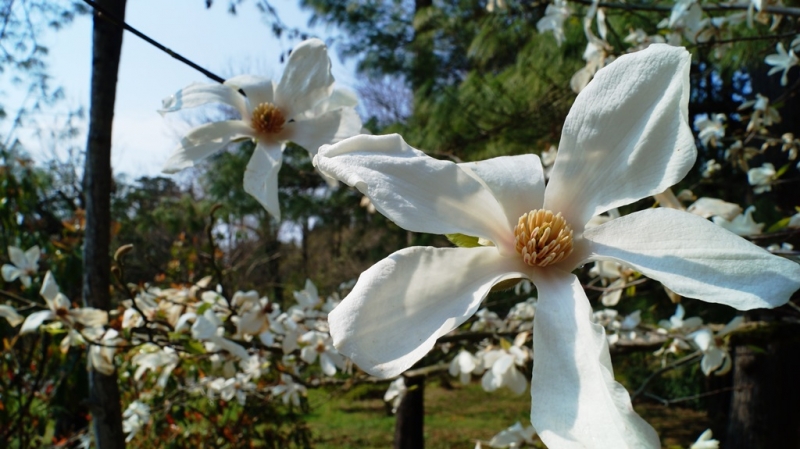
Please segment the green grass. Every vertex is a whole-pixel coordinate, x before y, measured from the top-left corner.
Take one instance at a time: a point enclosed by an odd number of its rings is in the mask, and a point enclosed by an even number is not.
[[[426,449],[474,448],[475,440],[489,440],[493,435],[518,421],[527,426],[530,409],[530,397],[528,392],[516,397],[506,390],[489,393],[484,392],[477,382],[466,386],[454,382],[451,388],[442,386],[436,381],[429,381],[426,385],[425,396],[425,427]],[[361,385],[344,392],[333,389],[309,390],[309,402],[312,412],[307,421],[315,436],[315,447],[321,449],[359,449],[388,448],[392,446],[395,418],[389,414],[382,398],[387,385]],[[645,404],[637,407],[637,411],[654,426],[661,436],[665,448],[680,447],[687,448],[707,427],[708,420],[703,412],[675,407],[666,408],[657,405]]]

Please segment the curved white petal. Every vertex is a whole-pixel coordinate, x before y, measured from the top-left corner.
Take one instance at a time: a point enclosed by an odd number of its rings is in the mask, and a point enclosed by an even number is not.
[[[167,160],[163,169],[164,173],[173,173],[193,166],[198,162],[216,152],[237,139],[256,136],[249,124],[241,120],[230,120],[205,124],[193,129],[181,139],[180,145]]]
[[[23,274],[23,271],[13,265],[9,264],[4,264],[1,269],[3,279],[7,282],[12,282],[18,278]]]
[[[340,108],[313,118],[287,123],[284,127],[288,139],[301,146],[309,152],[312,157],[317,154],[319,147],[326,144],[332,144],[361,133],[362,123],[354,108]]]
[[[227,80],[224,84],[238,90],[241,89],[245,94],[247,98],[247,103],[250,108],[254,108],[263,103],[275,103],[275,86],[273,81],[267,78],[250,75],[240,75]],[[243,119],[250,120],[252,111],[247,111],[247,114],[242,115]]]
[[[9,258],[12,264],[13,264],[21,269],[25,269],[28,265],[28,261],[26,257],[24,252],[19,248],[14,246],[8,246]]]
[[[557,156],[545,194],[545,207],[556,212],[561,212],[577,233],[592,216],[663,191],[683,178],[691,168],[696,158],[696,150],[688,119],[690,54],[683,48],[654,44],[644,50],[622,56],[598,72],[594,79],[577,97],[565,122]]]
[[[55,302],[59,294],[59,287],[51,271],[47,271],[41,287],[39,292],[41,296],[45,299],[51,309],[55,309]]]
[[[319,355],[320,361],[320,365],[323,372],[324,373],[329,376],[334,376],[336,373],[336,365],[333,358],[329,353],[323,353]]]
[[[38,259],[40,258],[41,252],[40,248],[36,245],[25,251],[25,256],[27,263],[27,267],[34,269],[37,267]]]
[[[327,47],[320,39],[308,39],[297,45],[292,51],[281,79],[275,91],[276,104],[286,113],[287,118],[293,118],[297,115],[314,108],[318,104],[330,96],[333,90],[334,79],[330,72],[331,63],[327,53]]]
[[[55,315],[52,311],[48,310],[44,310],[42,311],[34,312],[26,318],[22,326],[19,331],[20,335],[36,331],[43,322],[47,320],[55,319]]]
[[[482,161],[458,164],[463,169],[474,174],[484,183],[504,210],[510,229],[514,229],[522,215],[535,209],[543,208],[545,185],[544,173],[541,161],[537,155],[529,154],[527,155],[498,157]]]
[[[448,248],[410,247],[394,253],[363,272],[353,290],[329,315],[330,332],[337,350],[370,374],[385,378],[397,375],[409,368],[432,348],[437,338],[452,330],[473,315],[493,285],[502,280],[527,276],[521,259],[501,257],[495,248]]]
[[[9,322],[10,326],[14,327],[25,320],[21,315],[20,316],[17,312],[13,307],[6,305],[0,305],[0,317],[5,318]]]
[[[727,305],[743,310],[765,307],[770,308],[785,304],[793,292],[800,288],[800,264],[773,255],[761,248],[695,215],[671,209],[657,208],[633,213],[588,230],[584,234],[596,259],[609,259],[632,266],[645,275],[660,282],[679,295]]]
[[[191,108],[211,103],[222,103],[233,107],[241,114],[243,118],[249,118],[249,113],[246,100],[237,90],[229,86],[217,84],[194,83],[172,95],[166,98],[162,101],[162,107],[159,111],[162,115],[166,113],[176,111],[187,108]]]
[[[254,197],[267,211],[271,215],[280,221],[280,207],[278,199],[278,175],[282,162],[283,145],[263,145],[259,143],[249,161],[244,174],[244,190]]]
[[[307,111],[303,114],[296,116],[296,120],[302,117],[306,118],[310,118],[318,116],[330,111],[341,108],[355,108],[359,102],[356,93],[346,88],[338,87],[333,90],[331,96],[316,105],[313,110]]]
[[[91,327],[105,326],[108,322],[108,313],[102,310],[88,307],[71,310],[69,313],[76,321],[86,326]]]
[[[701,369],[706,376],[707,376],[722,366],[728,356],[726,352],[716,347],[711,347],[704,355],[701,361]]]
[[[546,445],[553,448],[660,448],[659,438],[653,429],[633,410],[628,393],[614,378],[604,327],[592,322],[592,309],[577,276],[555,268],[537,271],[535,279],[539,298],[534,323],[534,361],[531,385],[532,406],[531,422]]]
[[[448,161],[436,160],[409,146],[398,134],[380,136],[358,135],[331,146],[323,146],[313,163],[322,172],[356,188],[369,198],[377,210],[400,226],[411,231],[438,234],[452,234],[457,233],[484,238],[495,243],[504,254],[515,254],[513,228],[509,228],[503,209],[488,189],[456,164]]]

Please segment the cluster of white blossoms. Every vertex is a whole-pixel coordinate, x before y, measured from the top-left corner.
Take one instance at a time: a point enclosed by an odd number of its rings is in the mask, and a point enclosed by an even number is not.
[[[590,226],[592,218],[613,209],[663,192],[682,179],[693,166],[697,155],[688,115],[690,55],[683,49],[665,45],[651,45],[646,49],[620,57],[598,70],[576,98],[564,125],[554,166],[546,184],[541,162],[536,155],[513,156],[460,164],[434,159],[406,144],[400,136],[357,136],[319,149],[313,163],[323,173],[358,189],[379,212],[409,231],[462,236],[460,248],[411,247],[396,252],[362,273],[352,291],[328,316],[334,346],[372,376],[391,378],[410,368],[433,347],[438,339],[474,316],[492,287],[506,280],[528,279],[538,290],[533,321],[533,364],[530,387],[532,401],[531,424],[548,447],[661,447],[655,431],[634,412],[627,391],[613,379],[607,330],[593,321],[593,312],[581,282],[571,271],[589,262],[614,262],[661,283],[673,294],[728,305],[741,310],[783,305],[800,285],[800,264],[778,257],[697,215],[670,207],[646,209]],[[703,332],[690,337],[707,357],[703,371],[714,372],[725,366],[724,356],[712,344],[718,335]],[[490,385],[515,387],[502,381],[518,363],[510,347],[492,364]],[[471,373],[485,361],[460,352],[453,364],[453,374]],[[638,316],[625,317],[625,327],[635,328]],[[496,323],[495,317],[485,313],[482,326]]]

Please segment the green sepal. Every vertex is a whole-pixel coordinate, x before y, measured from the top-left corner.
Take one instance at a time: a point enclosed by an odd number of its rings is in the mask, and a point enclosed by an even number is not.
[[[458,247],[468,248],[472,248],[482,246],[478,243],[479,239],[476,237],[455,233],[457,234],[446,234],[447,239]]]
[[[791,219],[791,217],[785,217],[772,225],[768,228],[767,232],[774,232],[778,231],[787,227]]]

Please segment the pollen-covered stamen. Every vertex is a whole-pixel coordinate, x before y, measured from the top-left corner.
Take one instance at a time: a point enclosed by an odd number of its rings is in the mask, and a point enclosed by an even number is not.
[[[261,103],[252,111],[252,127],[260,134],[275,134],[282,130],[282,128],[286,120],[282,112],[278,107],[271,103]]]
[[[554,215],[552,211],[542,209],[529,212],[521,216],[514,231],[517,252],[521,254],[525,263],[531,266],[543,267],[560,261],[570,255],[573,249],[573,231],[560,213]]]

